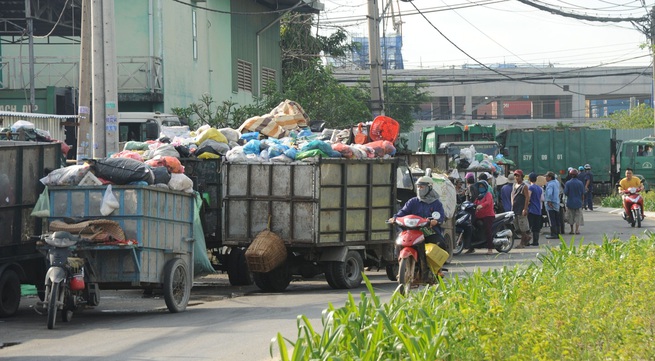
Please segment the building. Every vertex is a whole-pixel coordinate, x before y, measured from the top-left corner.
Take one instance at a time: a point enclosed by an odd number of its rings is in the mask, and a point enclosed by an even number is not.
[[[281,83],[281,60],[279,19],[284,12],[293,11],[316,13],[322,9],[322,4],[315,0],[157,0],[114,0],[115,43],[118,78],[118,111],[155,111],[170,112],[173,107],[184,107],[199,100],[203,94],[210,94],[218,104],[227,100],[241,105],[250,104],[267,82]],[[35,113],[76,114],[79,76],[81,5],[83,0],[0,0],[0,111],[28,111],[31,67],[34,75]],[[28,18],[33,19],[33,51],[30,46]],[[32,16],[26,16],[26,8],[31,8]]]

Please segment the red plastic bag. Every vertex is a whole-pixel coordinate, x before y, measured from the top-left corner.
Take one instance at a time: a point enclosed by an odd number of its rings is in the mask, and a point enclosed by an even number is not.
[[[362,123],[359,123],[358,126],[357,134],[355,134],[355,143],[358,144],[364,144],[368,142],[368,137],[366,133],[364,132]]]
[[[370,133],[369,135],[372,141],[386,140],[394,144],[397,139],[399,134],[400,127],[399,123],[395,120],[389,117],[385,116],[377,116],[373,121],[370,128]]]

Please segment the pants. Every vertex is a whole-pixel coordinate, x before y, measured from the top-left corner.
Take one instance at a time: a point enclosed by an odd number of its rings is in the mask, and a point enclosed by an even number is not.
[[[560,216],[559,211],[553,210],[548,210],[548,212],[550,223],[550,235],[553,236],[557,236],[561,233],[563,233],[560,229]]]
[[[593,210],[593,192],[590,190],[589,190],[585,192],[584,197],[585,197],[584,202],[584,208],[591,210]]]
[[[487,247],[488,249],[492,249],[494,248],[493,241],[493,224],[495,217],[493,216],[488,216],[490,217],[485,217],[478,219],[482,221],[486,239],[487,241]]]
[[[532,234],[533,240],[534,243],[538,243],[539,239],[540,230],[542,229],[542,218],[541,214],[538,214],[528,213],[528,220]]]

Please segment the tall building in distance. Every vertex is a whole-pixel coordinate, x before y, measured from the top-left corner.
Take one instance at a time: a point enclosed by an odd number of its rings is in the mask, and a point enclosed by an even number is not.
[[[383,69],[404,69],[402,50],[402,35],[396,34],[384,36],[380,38],[382,65]],[[355,46],[351,54],[351,59],[354,69],[369,69],[369,41],[368,37],[353,37],[352,41]]]

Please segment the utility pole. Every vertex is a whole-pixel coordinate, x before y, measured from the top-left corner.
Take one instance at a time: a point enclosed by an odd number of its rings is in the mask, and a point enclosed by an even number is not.
[[[91,86],[91,33],[90,0],[82,0],[81,9],[82,14],[81,25],[80,70],[78,93],[78,110],[77,145],[77,161],[79,163],[85,159],[90,159],[93,155],[90,146],[92,143],[91,120],[90,116]]]
[[[109,153],[118,151],[117,93],[116,66],[114,39],[114,0],[92,0],[91,4],[92,22],[92,86],[93,104],[92,108],[93,122],[93,158],[105,158]]]
[[[25,11],[27,22],[28,44],[29,70],[30,91],[29,108],[30,114],[36,110],[35,101],[35,79],[34,56],[34,45],[33,22],[33,18],[31,10],[31,6],[30,1],[25,1]]]
[[[381,67],[381,55],[379,29],[379,13],[378,0],[368,0],[368,17],[369,39],[369,52],[370,74],[371,102],[371,109],[374,116],[380,115],[384,115],[384,97]]]

